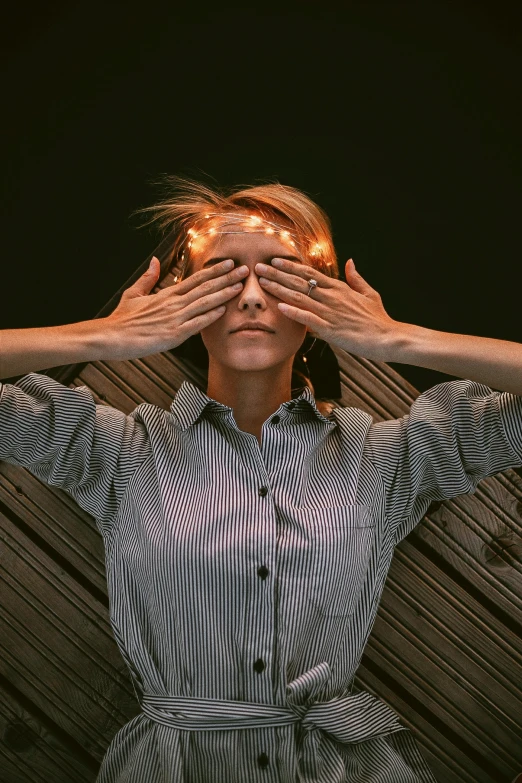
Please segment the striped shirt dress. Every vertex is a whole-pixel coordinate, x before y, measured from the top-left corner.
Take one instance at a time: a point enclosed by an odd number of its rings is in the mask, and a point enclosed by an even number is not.
[[[354,687],[353,681],[371,630],[395,547],[423,517],[431,502],[473,492],[481,479],[522,463],[522,398],[463,379],[440,384],[418,396],[406,417],[378,423],[358,408],[337,407],[327,418],[320,413],[308,388],[282,405],[263,424],[261,441],[237,428],[232,409],[210,398],[188,380],[181,385],[168,411],[143,402],[130,415],[96,403],[87,387],[71,389],[42,374],[30,373],[14,384],[0,383],[0,459],[22,466],[47,483],[65,490],[93,517],[103,538],[112,630],[129,670],[142,711],[114,735],[101,765],[96,783],[425,783],[436,781],[411,733],[383,701]]]

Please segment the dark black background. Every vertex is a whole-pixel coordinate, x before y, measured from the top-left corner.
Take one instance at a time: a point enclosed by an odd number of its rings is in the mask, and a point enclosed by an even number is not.
[[[521,18],[518,6],[500,2],[436,2],[277,3],[242,6],[226,2],[214,5],[69,3],[19,4],[2,24],[1,97],[2,206],[0,328],[54,325],[92,318],[144,260],[160,239],[147,229],[137,230],[130,212],[153,201],[158,194],[149,181],[163,173],[210,176],[223,185],[258,182],[271,176],[305,191],[331,215],[341,270],[351,255],[362,275],[380,292],[391,317],[435,329],[522,341],[520,296],[521,128],[519,104],[522,69]],[[419,368],[395,365],[420,390],[449,377]]]

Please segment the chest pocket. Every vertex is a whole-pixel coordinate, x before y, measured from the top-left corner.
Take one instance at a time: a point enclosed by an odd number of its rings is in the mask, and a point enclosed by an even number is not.
[[[323,616],[332,617],[346,617],[352,614],[364,583],[368,567],[374,532],[374,525],[371,519],[369,506],[361,505],[350,505],[317,509],[298,509],[302,524],[307,527],[310,550],[309,568],[308,572],[309,600],[316,611]]]

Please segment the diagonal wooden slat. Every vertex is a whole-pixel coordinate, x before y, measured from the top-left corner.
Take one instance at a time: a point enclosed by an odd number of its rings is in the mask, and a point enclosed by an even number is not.
[[[62,783],[91,783],[98,763],[78,752],[78,747],[46,720],[45,716],[29,709],[0,684],[0,735],[2,739],[0,746],[0,769],[2,773],[2,780],[11,783]]]

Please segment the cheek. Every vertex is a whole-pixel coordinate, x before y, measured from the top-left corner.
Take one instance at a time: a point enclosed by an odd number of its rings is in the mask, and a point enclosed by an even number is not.
[[[208,326],[200,331],[200,335],[205,346],[209,352],[215,353],[217,347],[224,344],[225,336],[228,329],[224,328],[223,320],[226,316],[226,312],[218,321]]]
[[[306,335],[307,327],[285,316],[277,309],[277,315],[275,319],[275,327],[278,333],[285,343],[298,343],[300,346]]]

